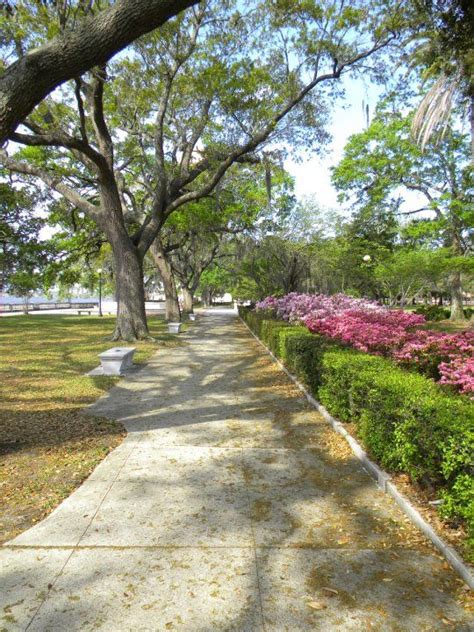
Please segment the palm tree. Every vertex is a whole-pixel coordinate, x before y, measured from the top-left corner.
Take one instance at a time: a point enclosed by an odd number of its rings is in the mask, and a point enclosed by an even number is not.
[[[474,4],[469,0],[419,0],[415,5],[420,27],[414,37],[421,42],[412,53],[412,64],[422,68],[425,79],[435,81],[419,105],[413,121],[412,131],[414,136],[423,149],[431,138],[436,134],[442,137],[448,124],[451,112],[455,104],[462,104],[464,110],[469,112],[471,139],[471,155],[474,163],[474,50],[472,42],[474,41]]]

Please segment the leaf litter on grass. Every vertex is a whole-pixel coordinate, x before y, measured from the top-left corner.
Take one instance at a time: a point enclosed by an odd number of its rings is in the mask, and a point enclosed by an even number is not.
[[[0,542],[5,542],[45,517],[85,479],[105,456],[122,441],[125,431],[121,424],[109,420],[83,415],[80,410],[93,402],[116,383],[118,378],[84,376],[85,372],[98,365],[98,354],[113,345],[107,338],[113,329],[114,318],[76,317],[57,315],[4,317],[0,321],[0,342],[2,349],[0,360],[0,392],[2,403],[0,418]],[[150,328],[155,340],[133,343],[137,348],[135,362],[143,362],[160,347],[171,347],[181,343],[176,337],[167,333],[164,321],[158,318],[149,318]]]

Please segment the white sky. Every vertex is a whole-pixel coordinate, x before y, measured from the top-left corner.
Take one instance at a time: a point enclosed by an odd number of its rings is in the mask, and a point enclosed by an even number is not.
[[[346,99],[339,102],[335,108],[332,119],[332,123],[329,130],[333,138],[323,157],[316,155],[299,164],[291,160],[285,161],[285,167],[295,178],[296,196],[300,199],[305,196],[314,196],[321,207],[334,208],[341,207],[337,200],[337,193],[331,183],[330,167],[336,165],[342,157],[344,147],[350,135],[361,132],[366,126],[366,117],[362,104],[369,103],[370,115],[371,117],[377,102],[377,96],[382,90],[375,86],[366,84],[360,79],[346,79]]]
[[[349,137],[353,134],[363,131],[366,127],[365,104],[369,103],[369,121],[371,120],[379,97],[383,91],[383,87],[374,85],[359,79],[352,79],[345,77],[346,98],[339,101],[333,111],[332,121],[329,130],[333,138],[332,142],[328,145],[324,157],[315,155],[301,163],[290,160],[285,161],[285,167],[295,178],[295,192],[298,199],[306,196],[313,197],[318,203],[321,208],[341,210],[344,206],[337,201],[337,192],[332,185],[330,167],[338,164],[343,155],[343,151]],[[406,210],[422,207],[426,201],[423,196],[413,192],[403,191],[404,203],[401,209]],[[346,209],[349,214],[349,206]]]

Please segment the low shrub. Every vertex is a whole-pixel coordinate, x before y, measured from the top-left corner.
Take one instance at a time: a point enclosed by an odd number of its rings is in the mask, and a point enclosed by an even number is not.
[[[334,416],[343,421],[356,421],[360,414],[355,407],[352,392],[352,386],[358,375],[367,373],[366,380],[374,372],[379,372],[387,368],[388,362],[382,358],[365,354],[351,349],[334,349],[325,353],[322,361],[323,383],[318,394],[320,401]]]
[[[263,343],[277,356],[279,343],[279,333],[284,329],[288,328],[289,324],[285,322],[276,320],[264,319],[260,322],[261,339]]]
[[[305,333],[296,333],[285,338],[284,349],[284,353],[285,363],[292,372],[303,382],[310,388],[314,395],[318,395],[322,377],[322,362],[325,351],[334,346],[334,343],[320,336],[313,335],[306,331]]]
[[[408,473],[413,480],[429,480],[440,492],[445,501],[443,513],[451,518],[460,517],[466,519],[474,531],[474,473],[472,456],[474,443],[474,406],[467,398],[446,394],[435,384],[424,376],[408,372],[391,364],[388,360],[349,351],[332,351],[325,354],[322,363],[322,386],[319,391],[319,399],[333,415],[344,421],[351,421],[357,424],[359,435],[370,454],[385,468]]]
[[[299,326],[290,326],[282,330],[279,330],[278,335],[278,342],[275,346],[276,350],[275,354],[285,363],[288,364],[287,347],[287,340],[294,336],[307,336],[308,331],[305,327]]]
[[[397,309],[390,309],[373,302],[340,294],[331,296],[291,293],[279,298],[269,297],[256,304],[255,311],[268,319],[276,318],[294,325],[304,324],[311,332],[332,340],[341,345],[349,346],[360,351],[391,358],[404,367],[422,373],[463,394],[474,393],[474,362],[471,362],[474,352],[474,333],[467,331],[452,334],[416,329],[427,321],[423,314]],[[442,317],[439,306],[419,306],[419,312],[426,312],[432,317]]]
[[[246,319],[246,315],[253,309],[251,307],[242,305],[238,305],[238,308],[237,306],[239,316],[244,320]]]
[[[239,314],[242,318],[247,324],[254,333],[262,340],[262,324],[265,320],[269,320],[272,316],[271,313],[263,312],[257,312],[251,309],[245,307],[239,309]]]
[[[434,384],[422,376],[408,373],[394,366],[386,367],[381,371],[369,373],[363,372],[356,376],[351,388],[355,408],[360,410],[359,428],[361,437],[370,452],[383,466],[393,470],[406,471],[415,479],[419,479],[426,474],[439,481],[440,464],[434,453],[438,452],[430,442],[430,436],[426,432],[434,417],[436,409],[435,401],[438,391]],[[438,461],[437,467],[433,461]]]
[[[449,319],[450,315],[450,310],[449,308],[437,305],[419,305],[414,311],[414,313],[424,316],[427,321],[439,321]],[[465,307],[463,311],[466,319],[470,319],[474,313],[474,309],[470,307]]]
[[[449,315],[449,310],[446,310],[444,307],[436,305],[420,305],[413,311],[417,314],[421,315],[425,317],[427,321],[440,321],[446,319]],[[446,311],[448,311],[448,316],[446,315]]]

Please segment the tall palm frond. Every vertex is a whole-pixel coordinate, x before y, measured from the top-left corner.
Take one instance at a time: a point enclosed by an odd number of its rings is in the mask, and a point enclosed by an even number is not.
[[[462,81],[462,75],[459,71],[449,76],[443,72],[423,98],[418,107],[413,120],[412,127],[412,133],[416,140],[423,150],[428,142],[435,134],[439,134],[439,140],[442,139],[448,126],[450,114],[457,96],[459,94]]]

